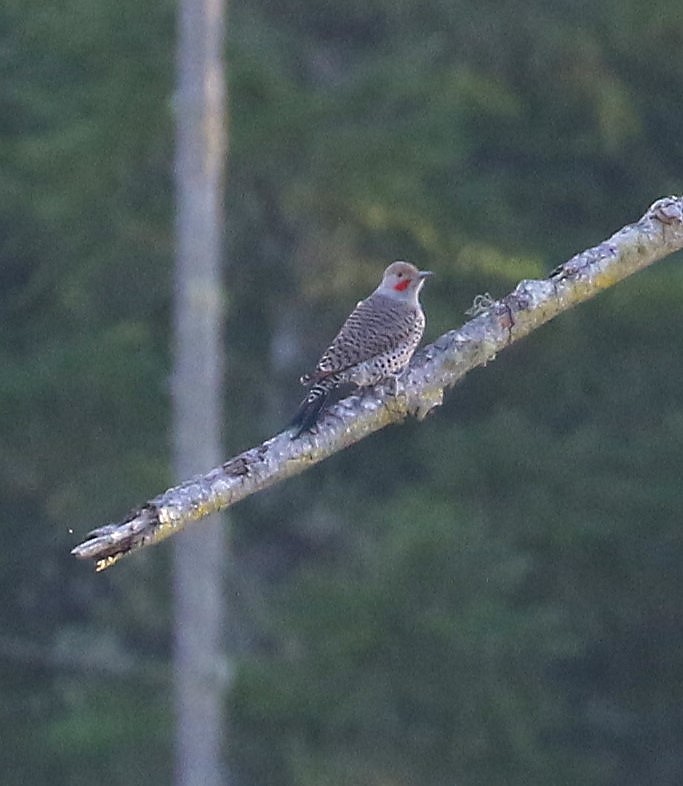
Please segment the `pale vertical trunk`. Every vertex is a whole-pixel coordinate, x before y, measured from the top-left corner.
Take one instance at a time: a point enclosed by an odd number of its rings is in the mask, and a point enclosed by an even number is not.
[[[173,394],[174,472],[182,479],[209,468],[221,460],[223,361],[222,330],[224,297],[221,270],[222,256],[223,193],[226,147],[225,69],[223,59],[225,0],[179,0],[176,117],[177,140],[176,157],[176,267],[174,312],[175,342]],[[227,780],[223,751],[227,681],[225,677],[223,572],[226,545],[224,524],[217,517],[199,532],[185,534],[176,541],[174,555],[174,676],[176,723],[175,752],[175,783],[179,786],[224,786]]]

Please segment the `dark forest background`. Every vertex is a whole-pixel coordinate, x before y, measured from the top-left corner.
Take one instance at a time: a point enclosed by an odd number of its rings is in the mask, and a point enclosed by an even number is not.
[[[544,786],[551,784],[678,786],[683,780],[683,537],[681,529],[683,449],[683,275],[679,255],[562,317],[466,380],[426,422],[388,430],[231,510],[226,668],[233,669],[228,758],[240,786]],[[226,202],[226,458],[284,427],[302,395],[297,382],[354,304],[375,286],[386,263],[402,257],[438,273],[424,293],[428,340],[461,323],[477,293],[505,294],[522,277],[543,277],[553,266],[639,217],[655,198],[683,190],[683,4],[678,0],[472,2],[468,0],[234,0],[229,21],[230,152]],[[68,551],[89,530],[171,485],[169,411],[173,214],[174,4],[123,0],[8,0],[0,9],[0,768],[6,784],[167,784],[171,779],[170,546],[151,549],[98,576]]]

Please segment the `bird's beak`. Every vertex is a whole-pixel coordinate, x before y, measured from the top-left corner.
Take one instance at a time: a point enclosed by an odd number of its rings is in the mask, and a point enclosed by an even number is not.
[[[419,271],[419,278],[422,280],[435,274],[431,271],[426,270],[424,271]]]

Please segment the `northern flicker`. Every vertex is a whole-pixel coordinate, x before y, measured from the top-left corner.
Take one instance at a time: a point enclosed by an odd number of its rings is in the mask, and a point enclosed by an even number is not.
[[[301,383],[310,389],[291,424],[295,429],[292,440],[314,425],[330,394],[341,385],[350,384],[360,387],[371,386],[388,379],[396,380],[408,364],[424,333],[425,319],[419,300],[419,293],[430,271],[421,271],[409,262],[397,261],[387,267],[380,284],[366,299],[359,302],[317,364],[313,372],[300,378]]]

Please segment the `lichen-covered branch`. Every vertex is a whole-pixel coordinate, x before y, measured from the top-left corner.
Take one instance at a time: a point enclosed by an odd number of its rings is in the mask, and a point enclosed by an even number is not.
[[[96,559],[96,570],[106,569],[128,553],[160,541],[209,514],[225,508],[254,493],[298,473],[391,423],[398,423],[411,414],[421,418],[442,402],[444,391],[471,370],[492,360],[496,354],[559,314],[591,298],[625,278],[683,247],[683,197],[666,197],[655,202],[638,222],[627,226],[602,243],[571,258],[543,280],[525,280],[501,300],[479,302],[477,316],[458,329],[445,334],[416,354],[402,378],[396,397],[382,387],[346,398],[328,410],[313,433],[307,433],[293,441],[288,430],[241,454],[203,475],[170,489],[131,512],[122,522],[97,528],[71,552],[80,559]]]

